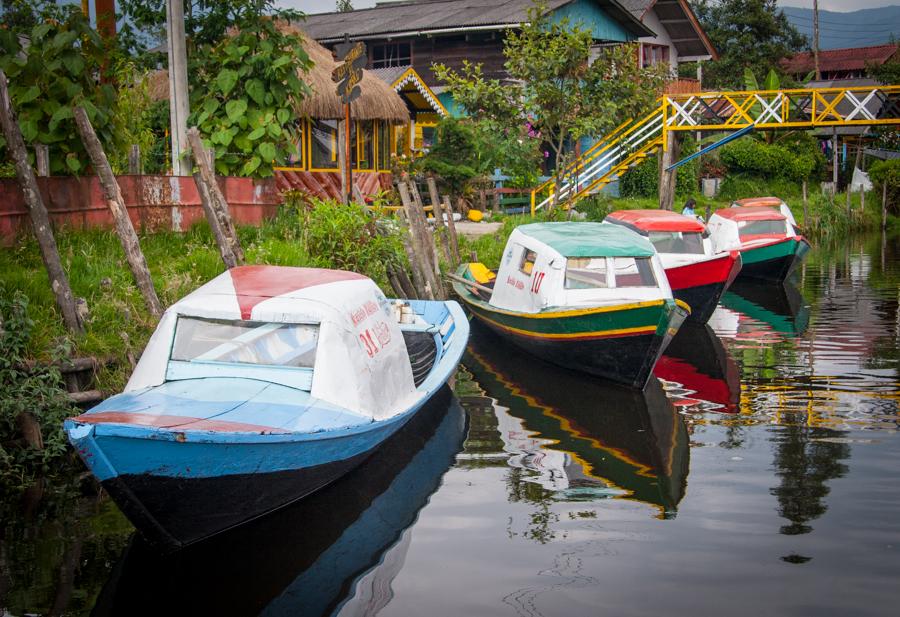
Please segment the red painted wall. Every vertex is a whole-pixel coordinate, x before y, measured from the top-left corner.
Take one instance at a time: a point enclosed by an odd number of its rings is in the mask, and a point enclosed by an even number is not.
[[[192,177],[130,175],[117,178],[126,205],[135,228],[142,231],[185,230],[195,223],[205,219],[195,182]],[[46,206],[56,229],[113,228],[112,218],[103,198],[98,179],[94,177],[52,177],[37,179]],[[274,179],[262,180],[221,176],[218,180],[235,221],[240,224],[258,224],[265,218],[274,216],[283,199]],[[13,243],[18,235],[31,232],[30,220],[21,189],[15,179],[0,179],[0,243],[8,246]]]

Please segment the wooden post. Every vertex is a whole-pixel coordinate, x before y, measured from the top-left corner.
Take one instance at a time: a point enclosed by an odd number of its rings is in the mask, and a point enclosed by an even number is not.
[[[244,255],[238,237],[228,210],[227,203],[220,189],[202,143],[197,127],[191,127],[188,131],[187,138],[191,148],[191,152],[197,164],[198,172],[194,174],[194,178],[200,192],[202,202],[212,229],[220,246],[220,252],[225,263],[228,268],[244,264]],[[228,252],[225,247],[229,249],[233,259],[226,259]],[[204,191],[209,202],[208,207],[204,199]],[[216,219],[218,226],[218,231],[212,220]],[[200,188],[203,183],[206,188]],[[220,244],[224,239],[225,245]]]
[[[49,147],[45,144],[37,144],[35,147],[35,158],[37,173],[38,177],[50,177],[49,154]]]
[[[802,189],[803,211],[803,223],[804,227],[808,227],[808,183],[805,178],[802,183]]]
[[[434,234],[427,224],[427,217],[421,195],[415,182],[410,181],[410,191],[412,195],[414,208],[418,213],[423,241],[430,268],[430,282],[436,299],[444,299],[446,295],[440,271],[440,263],[437,246]]]
[[[435,220],[435,233],[440,233],[441,244],[445,258],[452,268],[453,263],[447,224],[442,213],[442,205],[434,177],[429,175],[427,179],[427,183],[432,209],[432,213]]]
[[[37,184],[34,173],[29,164],[26,148],[9,95],[6,74],[0,69],[0,121],[10,155],[14,161],[17,178],[22,189],[40,251],[53,293],[67,329],[74,333],[82,333],[82,327],[77,317],[74,298],[65,272],[62,266],[49,217]]]
[[[414,260],[412,262],[418,270],[423,283],[426,296],[430,299],[436,299],[437,287],[434,282],[435,278],[431,261],[432,250],[427,244],[423,213],[417,208],[411,195],[409,186],[404,182],[399,182],[398,188],[409,225]]]
[[[666,138],[668,142],[665,147],[659,158],[659,209],[669,210],[673,209],[676,184],[676,174],[675,170],[669,171],[665,170],[674,163],[679,154],[680,141],[676,139],[676,135],[674,131],[667,131]]]
[[[448,196],[443,196],[443,210],[446,214],[449,233],[449,236],[453,258],[452,263],[454,267],[459,264],[460,258],[457,233],[456,232],[455,221],[453,217],[453,211],[450,199]]]
[[[859,167],[862,153],[862,148],[860,143],[858,142],[854,166],[850,173],[851,178],[846,188],[847,193],[846,202],[847,212],[848,218],[851,214],[852,178],[857,167]]]
[[[882,230],[886,229],[887,215],[887,180],[883,181],[882,200]]]
[[[141,162],[140,147],[136,144],[132,144],[130,148],[128,160],[129,174],[133,175],[137,175],[141,174]]]
[[[78,131],[100,181],[106,203],[114,218],[116,230],[123,248],[135,282],[142,294],[149,312],[157,318],[162,315],[163,309],[155,291],[148,267],[122,197],[121,192],[103,149],[83,107],[78,106],[73,109]]]
[[[353,185],[352,170],[351,132],[352,128],[351,111],[350,103],[345,103],[345,161],[346,165],[345,169],[346,179],[344,198],[344,203],[349,204],[352,199],[352,189]]]

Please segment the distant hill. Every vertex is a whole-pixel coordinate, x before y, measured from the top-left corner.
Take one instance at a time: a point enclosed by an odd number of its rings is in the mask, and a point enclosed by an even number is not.
[[[900,40],[900,6],[887,6],[878,8],[864,9],[851,12],[835,12],[820,10],[819,15],[820,34],[819,39],[821,49],[829,49],[872,46],[887,43],[893,40]],[[794,7],[782,7],[784,13],[793,25],[812,42],[813,34],[813,9]]]

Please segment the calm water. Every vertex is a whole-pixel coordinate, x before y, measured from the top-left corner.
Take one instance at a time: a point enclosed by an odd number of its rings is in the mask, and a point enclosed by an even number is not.
[[[0,554],[0,603],[9,613],[349,615],[705,615],[898,615],[900,598],[900,242],[873,236],[815,249],[793,285],[740,285],[729,292],[707,328],[683,329],[657,367],[657,378],[641,393],[614,387],[526,358],[477,326],[455,385],[359,470],[312,498],[211,541],[164,558],[150,553],[110,502],[68,485],[4,505]]]

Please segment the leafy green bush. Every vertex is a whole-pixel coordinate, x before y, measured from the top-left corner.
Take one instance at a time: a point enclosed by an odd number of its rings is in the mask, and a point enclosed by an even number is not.
[[[419,164],[421,169],[439,176],[449,192],[455,196],[462,193],[466,184],[486,171],[486,166],[480,164],[475,154],[476,146],[475,131],[471,124],[459,119],[445,118],[437,125],[435,142],[428,154],[423,157]]]
[[[801,186],[796,182],[780,178],[767,179],[740,173],[728,173],[720,184],[719,199],[733,200],[770,195],[779,197],[787,201],[801,198]]]
[[[721,147],[719,158],[730,174],[734,173],[760,177],[767,180],[776,179],[784,179],[796,182],[811,178],[824,167],[824,160],[814,145],[810,145],[798,137],[795,143],[775,144],[768,144],[752,137],[746,136]]]
[[[286,159],[297,140],[295,108],[310,89],[298,77],[297,72],[308,69],[312,64],[304,50],[302,36],[281,30],[273,19],[260,16],[254,7],[244,7],[234,21],[234,34],[225,36],[214,45],[202,47],[196,55],[197,61],[192,68],[192,113],[188,123],[197,125],[206,145],[210,145],[216,149],[215,166],[221,175],[268,177],[273,175],[273,167]]]
[[[629,170],[620,179],[620,189],[622,197],[657,197],[659,190],[659,164],[656,155],[648,158],[637,166]],[[699,171],[700,162],[697,158],[676,169],[676,195],[683,196],[689,196],[694,194],[698,191]],[[692,137],[686,136],[682,145],[681,156],[685,157],[697,150],[697,144]]]
[[[88,158],[77,132],[73,115],[73,107],[79,105],[84,107],[101,142],[111,145],[115,139],[113,123],[116,95],[113,85],[99,81],[100,70],[108,61],[108,50],[106,44],[82,13],[79,6],[71,4],[58,7],[54,4],[36,3],[32,5],[26,3],[17,7],[23,11],[30,11],[29,22],[36,24],[25,32],[17,28],[0,28],[0,67],[10,80],[10,95],[16,110],[25,144],[44,144],[49,146],[51,174],[76,174],[84,171]],[[0,147],[5,147],[5,139],[0,135]]]
[[[886,183],[887,189],[887,199],[888,207],[891,211],[896,212],[900,211],[900,159],[894,159],[890,160],[878,161],[870,165],[869,174],[870,178],[880,191]]]
[[[6,289],[0,288],[0,389],[0,485],[16,487],[27,485],[33,477],[49,472],[66,452],[66,441],[62,429],[62,421],[76,411],[66,396],[58,369],[42,366],[29,369],[25,363],[26,353],[34,323],[28,315],[28,301],[22,292],[8,293]],[[43,445],[42,450],[25,444],[20,426],[23,414],[29,414],[39,426]]]

